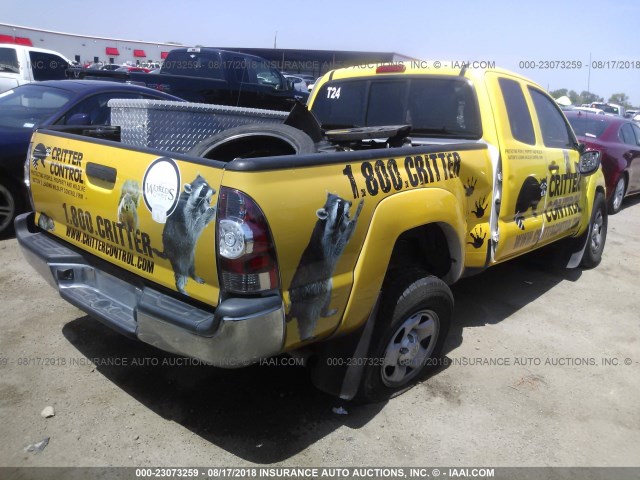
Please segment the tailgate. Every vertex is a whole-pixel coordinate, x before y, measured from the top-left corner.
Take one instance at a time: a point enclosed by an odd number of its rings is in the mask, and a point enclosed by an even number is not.
[[[223,164],[214,161],[194,159],[174,154],[170,157],[126,148],[122,146],[61,133],[35,132],[30,149],[30,167],[31,187],[38,226],[66,241],[115,265],[151,281],[213,306],[218,302],[219,290],[215,250],[214,218],[218,192],[223,173]]]

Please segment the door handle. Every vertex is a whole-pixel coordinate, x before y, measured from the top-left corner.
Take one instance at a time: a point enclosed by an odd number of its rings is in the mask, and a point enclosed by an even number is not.
[[[90,162],[86,166],[86,170],[87,176],[107,183],[112,185],[115,183],[117,176],[117,170],[114,168]]]
[[[555,163],[548,166],[549,171],[555,171],[559,170],[560,167],[556,164]]]

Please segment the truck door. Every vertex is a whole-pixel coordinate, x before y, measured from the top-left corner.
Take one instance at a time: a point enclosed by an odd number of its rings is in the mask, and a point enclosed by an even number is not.
[[[544,202],[544,218],[543,231],[539,241],[539,245],[545,244],[566,236],[578,227],[582,216],[581,211],[585,206],[586,196],[583,188],[584,184],[578,172],[579,153],[577,149],[577,141],[568,123],[555,102],[545,93],[535,86],[530,85],[526,88],[534,106],[534,122],[538,144],[548,168],[546,191]]]
[[[494,115],[500,148],[500,162],[496,176],[496,207],[498,214],[497,225],[492,235],[494,244],[494,260],[500,261],[517,255],[532,248],[538,241],[543,231],[546,185],[548,174],[548,167],[543,150],[539,145],[532,115],[533,107],[529,96],[525,94],[525,84],[520,79],[506,75],[487,72],[487,84],[494,108]]]

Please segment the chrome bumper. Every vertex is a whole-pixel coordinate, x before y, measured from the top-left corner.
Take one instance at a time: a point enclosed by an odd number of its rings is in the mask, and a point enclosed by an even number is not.
[[[57,290],[63,298],[108,326],[127,336],[136,338],[163,350],[198,359],[219,367],[234,368],[245,366],[280,353],[284,344],[285,330],[285,315],[281,297],[275,296],[254,299],[232,298],[221,302],[213,312],[202,309],[142,284],[135,285],[110,274],[91,264],[91,256],[73,250],[54,238],[39,231],[34,225],[34,213],[17,216],[15,223],[16,237],[28,262]]]

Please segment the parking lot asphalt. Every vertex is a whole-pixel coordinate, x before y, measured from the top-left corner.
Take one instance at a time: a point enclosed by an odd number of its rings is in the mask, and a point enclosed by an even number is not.
[[[603,262],[593,270],[564,270],[547,265],[544,254],[529,255],[460,282],[453,287],[456,304],[454,324],[444,352],[449,363],[404,395],[382,404],[357,406],[315,391],[303,366],[267,364],[236,370],[222,370],[202,365],[190,365],[170,354],[122,337],[67,303],[25,262],[15,239],[0,240],[0,466],[236,466],[259,465],[314,466],[640,466],[640,296],[638,292],[640,269],[640,198],[626,200],[623,211],[611,218]],[[50,440],[42,451],[25,451],[45,438]],[[56,415],[45,419],[40,412],[49,405]],[[342,407],[348,414],[336,414],[333,407]]]

